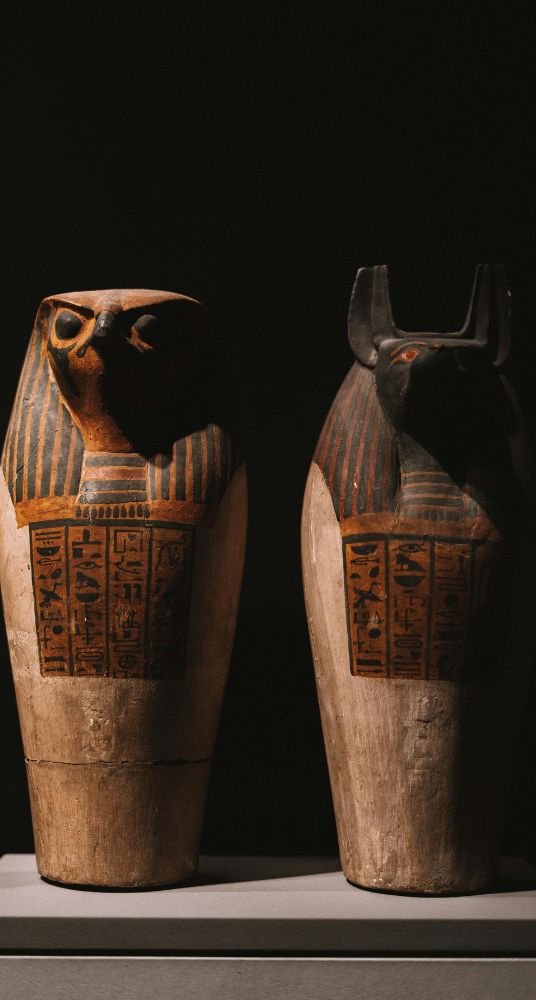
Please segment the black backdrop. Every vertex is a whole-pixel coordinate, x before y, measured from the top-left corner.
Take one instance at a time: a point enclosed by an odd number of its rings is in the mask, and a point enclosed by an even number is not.
[[[71,289],[139,286],[178,290],[199,298],[215,313],[228,361],[227,385],[238,414],[250,472],[250,532],[242,603],[204,830],[203,847],[209,852],[335,853],[336,840],[302,599],[299,553],[300,507],[308,466],[325,414],[351,361],[344,316],[356,266],[390,262],[396,317],[403,328],[454,328],[463,318],[475,260],[506,261],[513,294],[522,370],[521,391],[533,433],[536,425],[532,387],[536,303],[533,288],[536,213],[533,96],[536,23],[510,3],[410,3],[387,5],[357,0],[350,15],[342,4],[228,4],[151,2],[143,12],[125,4],[49,2],[36,9],[22,3],[4,27],[2,235],[4,244],[1,421],[5,429],[35,311],[43,295]],[[33,849],[19,730],[4,637],[0,651],[1,851]],[[536,692],[532,689],[513,782],[504,850],[535,854],[536,820],[533,774]]]

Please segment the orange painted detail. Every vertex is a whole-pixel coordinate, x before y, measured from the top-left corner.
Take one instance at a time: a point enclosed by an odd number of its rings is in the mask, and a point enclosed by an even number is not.
[[[214,521],[218,508],[217,504],[199,504],[184,502],[172,504],[166,501],[150,501],[145,504],[126,505],[96,504],[80,506],[74,497],[49,497],[38,500],[24,501],[16,505],[15,510],[18,528],[24,526],[54,519],[78,519],[86,523],[103,522],[126,518],[139,518],[143,520],[153,520],[185,523],[195,525],[211,525]]]

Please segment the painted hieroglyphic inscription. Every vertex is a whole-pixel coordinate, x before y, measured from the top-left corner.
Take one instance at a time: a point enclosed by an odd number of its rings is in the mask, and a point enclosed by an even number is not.
[[[167,665],[177,645],[180,662],[184,660],[190,597],[192,544],[193,534],[192,529],[171,533],[168,528],[154,526],[152,533],[151,562],[151,597],[148,610],[149,654],[154,676],[164,676],[168,669]],[[183,628],[177,633],[177,622],[185,623]]]
[[[427,636],[432,542],[393,538],[389,540],[388,546],[390,611],[389,616],[389,650],[390,672],[392,676],[409,678],[426,676],[427,658]]]
[[[67,571],[68,630],[72,648],[71,673],[98,675],[106,671],[106,577],[108,540],[105,530],[88,527],[74,526],[64,528]],[[36,531],[36,542],[40,532]]]
[[[473,563],[482,563],[483,550],[481,546],[473,550],[470,542],[459,542],[455,545],[439,541],[434,542],[434,558],[435,562],[431,614],[432,622],[429,669],[428,676],[447,679],[459,677],[462,668],[464,652],[468,647],[467,623],[472,619],[471,602],[471,591]]]
[[[89,524],[68,521],[30,526],[32,566],[41,672],[45,675],[86,675],[130,678],[175,676],[183,669],[188,622],[194,534],[192,527],[172,524]]]
[[[31,533],[31,553],[34,582],[34,597],[41,669],[42,674],[68,675],[71,671],[72,659],[68,598],[67,539],[67,529],[61,525],[48,526],[44,524],[39,530]]]
[[[149,596],[149,560],[150,534],[145,526],[123,526],[112,529],[102,529],[110,532],[107,563],[109,567],[108,590],[109,623],[108,627],[109,673],[115,677],[143,677],[145,673],[146,645],[146,607]]]
[[[388,612],[386,582],[387,544],[383,537],[364,540],[356,538],[344,545],[347,592],[347,602],[351,639],[352,672],[375,676],[385,676],[388,656],[388,627],[387,616]]]
[[[485,601],[485,571],[493,545],[487,542],[408,536],[359,535],[345,538],[343,543],[345,567],[347,609],[352,674],[376,677],[457,679],[463,675],[471,640],[470,623],[474,616],[473,605]],[[482,581],[478,588],[474,586],[474,579]]]

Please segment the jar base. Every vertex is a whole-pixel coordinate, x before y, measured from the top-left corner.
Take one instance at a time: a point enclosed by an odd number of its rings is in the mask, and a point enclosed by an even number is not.
[[[72,764],[41,761],[27,761],[27,766],[38,872],[47,880],[64,886],[126,890],[161,887],[183,883],[196,875],[198,847],[210,766],[210,762],[141,764],[137,763]]]
[[[420,890],[405,888],[399,888],[370,885],[350,879],[345,875],[346,881],[353,887],[367,891],[381,894],[422,898],[433,898],[477,895],[487,891],[494,880],[491,878],[485,881],[479,886],[475,888],[438,889]]]

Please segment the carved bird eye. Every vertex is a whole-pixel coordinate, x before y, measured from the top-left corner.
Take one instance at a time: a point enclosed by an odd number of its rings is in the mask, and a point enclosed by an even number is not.
[[[139,335],[143,336],[155,330],[158,325],[158,321],[157,317],[151,314],[144,314],[137,320],[133,327]]]
[[[412,361],[419,356],[421,352],[419,348],[411,347],[406,349],[400,353],[393,359],[392,364],[398,363],[400,362],[404,363],[408,363]]]
[[[82,326],[82,321],[80,317],[70,311],[64,310],[59,313],[56,319],[55,328],[56,336],[61,340],[73,339],[78,333]]]
[[[153,337],[158,333],[159,323],[157,317],[151,314],[145,314],[137,319],[136,323],[132,325],[131,341],[136,348],[141,351],[153,350]]]

